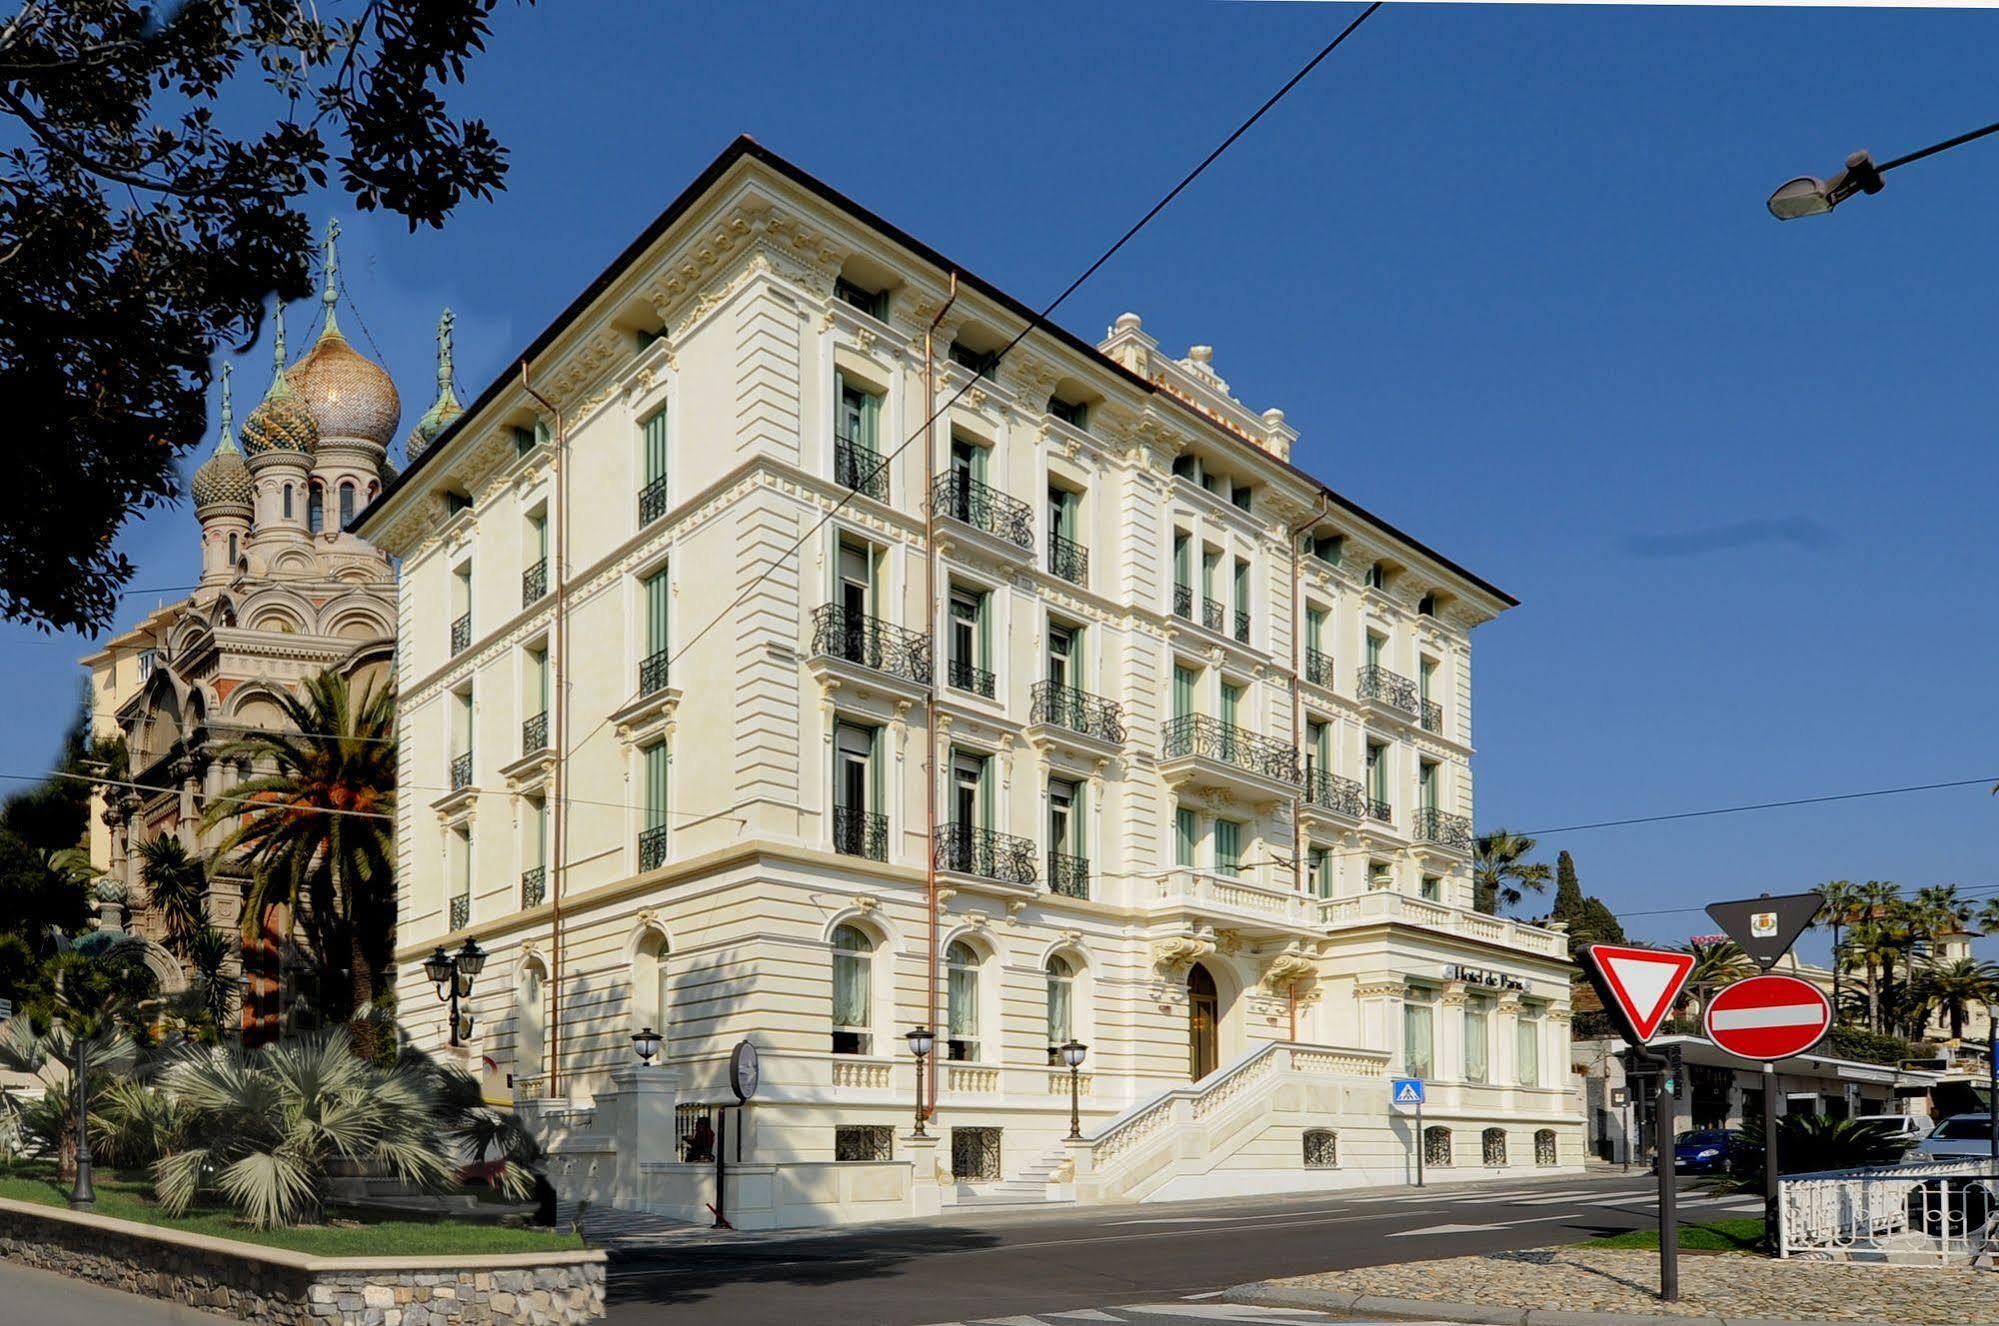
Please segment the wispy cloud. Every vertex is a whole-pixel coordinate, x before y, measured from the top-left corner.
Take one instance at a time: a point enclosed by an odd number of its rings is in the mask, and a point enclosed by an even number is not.
[[[1667,533],[1629,536],[1624,541],[1625,550],[1634,556],[1646,558],[1677,558],[1771,544],[1787,545],[1810,550],[1822,550],[1837,545],[1839,536],[1832,530],[1807,516],[1794,516],[1785,518],[1748,520],[1704,529]]]

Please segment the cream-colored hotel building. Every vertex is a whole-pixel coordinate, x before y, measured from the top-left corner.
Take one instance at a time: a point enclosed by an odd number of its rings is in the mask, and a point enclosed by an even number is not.
[[[484,949],[463,1054],[544,1130],[564,1197],[705,1219],[715,1178],[700,1120],[727,1103],[731,1049],[751,1041],[763,1073],[751,1104],[724,1116],[727,1208],[740,1226],[922,1214],[955,1203],[1154,1200],[1404,1181],[1421,1146],[1434,1182],[1580,1167],[1583,1123],[1568,1071],[1569,983],[1563,934],[1472,910],[1471,631],[1515,600],[1296,468],[1284,414],[1239,403],[1203,346],[1173,359],[1129,313],[1092,347],[747,138],[732,145],[356,521],[357,532],[399,557],[401,1017],[425,1045],[446,1042],[446,1015],[419,968],[437,945]],[[1428,1082],[1423,1132],[1388,1100],[1391,1078]],[[934,1027],[921,1138],[910,1030]],[[1055,1048],[1074,1039],[1089,1048],[1074,1082]],[[660,1031],[659,1057],[641,1065],[633,1034]]]

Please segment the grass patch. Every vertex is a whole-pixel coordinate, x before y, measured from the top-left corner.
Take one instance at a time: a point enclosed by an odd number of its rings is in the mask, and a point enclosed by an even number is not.
[[[580,1235],[558,1234],[455,1216],[425,1216],[347,1207],[330,1207],[323,1225],[256,1230],[223,1207],[196,1205],[180,1218],[168,1217],[153,1199],[149,1178],[99,1169],[94,1174],[96,1214],[170,1229],[323,1256],[427,1256],[549,1252],[584,1248]],[[56,1182],[52,1168],[0,1173],[0,1198],[66,1208],[70,1186]]]
[[[1764,1223],[1760,1217],[1726,1219],[1702,1224],[1682,1225],[1679,1231],[1679,1248],[1691,1251],[1750,1252],[1759,1250],[1764,1235]],[[1583,1247],[1657,1250],[1659,1246],[1659,1235],[1657,1229],[1640,1229],[1591,1240]]]

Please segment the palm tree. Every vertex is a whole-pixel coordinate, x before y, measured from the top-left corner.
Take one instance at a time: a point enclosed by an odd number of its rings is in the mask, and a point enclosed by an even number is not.
[[[1926,1021],[1929,1016],[1940,1014],[1947,1018],[1952,1039],[1962,1039],[1965,1021],[1974,1006],[1990,1006],[1999,999],[1999,966],[1966,957],[1947,963],[1933,963],[1925,966],[1915,977],[1913,987],[1917,1006]]]
[[[219,928],[208,926],[196,932],[189,941],[182,956],[190,969],[189,987],[180,999],[181,1016],[190,1024],[189,1030],[194,1039],[211,1043],[221,1038],[231,1018],[234,990],[225,970],[235,951],[227,935]]]
[[[385,687],[354,692],[346,678],[326,671],[306,681],[298,694],[282,698],[288,729],[255,732],[232,744],[220,756],[261,770],[209,805],[205,823],[236,822],[216,852],[217,860],[233,852],[250,876],[243,907],[246,932],[281,907],[303,928],[321,972],[320,991],[329,1018],[352,1021],[355,1046],[365,1054],[376,1053],[380,1041],[372,1021],[394,951],[393,819],[396,775],[393,693]]]
[[[175,956],[186,960],[194,937],[209,927],[206,909],[207,872],[201,861],[190,855],[181,840],[164,834],[141,842],[135,850],[140,860],[140,877],[148,892],[152,909],[160,918],[164,932],[164,944]]]
[[[1929,885],[1919,889],[1912,905],[1913,921],[1921,933],[1921,937],[1933,944],[1966,931],[1973,916],[1974,904],[1960,896],[1958,884]]]
[[[1732,940],[1718,940],[1713,942],[1691,942],[1679,950],[1693,955],[1695,960],[1684,985],[1683,1003],[1687,998],[1702,1006],[1719,990],[1755,973],[1755,966],[1738,945]]]
[[[1850,928],[1859,915],[1861,902],[1860,887],[1847,880],[1833,880],[1823,884],[1816,890],[1823,899],[1822,909],[1814,924],[1828,927],[1832,933],[1832,962],[1833,984],[1832,1001],[1837,1012],[1842,1002],[1840,978],[1847,959],[1842,944],[1842,930]]]
[[[1532,863],[1525,860],[1537,847],[1536,839],[1498,829],[1476,840],[1474,865],[1475,905],[1480,912],[1497,913],[1501,906],[1518,906],[1524,899],[1526,891],[1543,892],[1553,876],[1550,867],[1543,863]]]
[[[1896,946],[1901,927],[1895,915],[1906,907],[1898,885],[1889,881],[1870,880],[1859,888],[1855,915],[1851,923],[1852,947],[1863,966],[1867,987],[1868,1022],[1870,1030],[1883,1031],[1884,995],[1892,979],[1894,961],[1900,950]]]

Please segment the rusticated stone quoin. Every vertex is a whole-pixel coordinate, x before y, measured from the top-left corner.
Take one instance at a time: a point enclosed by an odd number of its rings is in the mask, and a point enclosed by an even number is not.
[[[482,1256],[327,1258],[0,1199],[0,1258],[145,1296],[280,1326],[571,1326],[604,1316],[605,1254],[587,1250]]]

